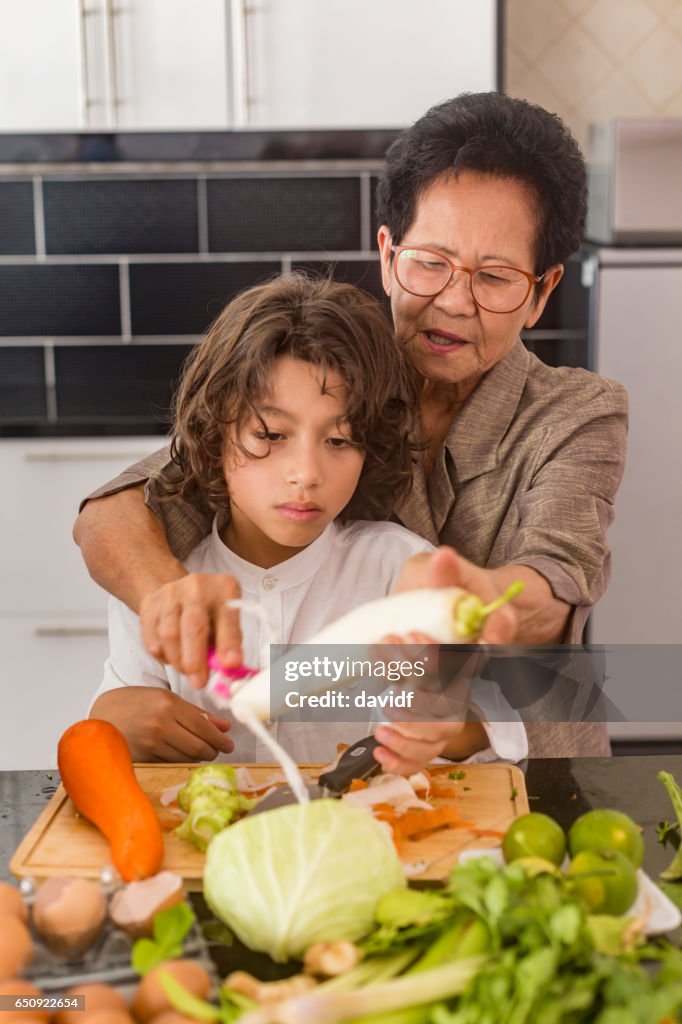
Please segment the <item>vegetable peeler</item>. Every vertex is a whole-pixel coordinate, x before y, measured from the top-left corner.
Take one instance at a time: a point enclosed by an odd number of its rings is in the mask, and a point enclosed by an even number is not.
[[[306,786],[310,800],[339,797],[349,788],[353,781],[367,779],[381,770],[381,765],[373,756],[374,750],[380,745],[374,736],[368,736],[356,742],[345,750],[334,767],[322,773],[316,783],[310,783]],[[247,817],[264,811],[298,802],[290,786],[286,785],[276,789],[262,800],[248,813]]]

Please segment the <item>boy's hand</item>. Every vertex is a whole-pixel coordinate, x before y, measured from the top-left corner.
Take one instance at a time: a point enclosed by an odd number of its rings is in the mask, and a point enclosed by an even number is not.
[[[406,679],[404,684],[413,691],[413,699],[408,712],[412,720],[386,723],[376,727],[375,736],[382,745],[375,750],[375,757],[386,771],[409,775],[421,770],[434,758],[444,755],[455,760],[461,760],[490,745],[487,733],[480,723],[465,720],[469,691],[469,677],[471,673],[466,671],[472,656],[470,652],[463,653],[460,669],[461,677],[450,679],[446,691],[442,690],[437,670],[432,685],[428,673],[423,677]],[[434,670],[438,659],[433,653],[437,648],[436,642],[426,635],[415,631],[404,635],[386,634],[374,648],[379,658],[402,661],[414,659],[416,644],[427,650]],[[462,720],[449,720],[461,710]]]
[[[103,693],[95,702],[88,717],[106,720],[119,728],[127,740],[133,761],[150,762],[156,761],[179,762],[212,761],[220,752],[231,753],[235,744],[225,735],[230,726],[230,721],[208,713],[168,690],[145,686],[126,686]]]
[[[207,659],[209,646],[214,645],[219,662],[228,667],[242,665],[243,657],[239,610],[226,608],[226,602],[239,597],[241,592],[237,580],[229,574],[207,573],[193,573],[161,586],[143,598],[140,607],[140,618],[143,639],[148,650],[155,657],[185,674],[190,684],[197,689],[205,686],[209,674]]]

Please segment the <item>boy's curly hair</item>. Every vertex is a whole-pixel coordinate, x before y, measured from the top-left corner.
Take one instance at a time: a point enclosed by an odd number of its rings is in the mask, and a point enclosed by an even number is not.
[[[266,394],[274,361],[285,354],[320,368],[324,374],[334,370],[345,382],[348,395],[347,416],[353,441],[366,452],[358,487],[341,515],[351,519],[386,519],[408,492],[411,483],[418,390],[415,377],[379,301],[355,286],[298,274],[283,276],[242,292],[225,307],[186,362],[174,404],[174,424],[171,453],[180,472],[172,493],[196,499],[215,513],[230,509],[223,469],[223,447],[227,429],[234,423],[238,433],[250,413],[259,417],[254,403]],[[245,456],[250,454],[237,442]]]

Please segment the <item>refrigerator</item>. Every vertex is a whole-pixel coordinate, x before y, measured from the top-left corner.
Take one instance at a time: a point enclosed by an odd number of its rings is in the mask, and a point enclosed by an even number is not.
[[[615,518],[608,535],[613,560],[611,584],[591,615],[590,639],[593,644],[643,646],[631,656],[641,661],[642,671],[638,684],[644,689],[660,684],[656,664],[675,652],[672,647],[649,652],[644,645],[679,645],[682,637],[682,248],[594,246],[582,252],[582,279],[590,294],[589,343],[591,369],[624,385],[629,394],[630,420],[627,460],[623,480],[616,498]],[[679,686],[680,721],[612,723],[611,738],[626,740],[682,739],[682,663],[678,671],[666,676],[666,686]]]

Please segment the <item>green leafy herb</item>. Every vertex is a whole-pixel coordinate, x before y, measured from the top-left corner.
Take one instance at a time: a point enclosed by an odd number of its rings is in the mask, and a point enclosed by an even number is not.
[[[515,786],[513,786],[511,792],[510,796],[510,800],[516,800],[518,796],[518,788]]]
[[[657,773],[657,778],[663,783],[669,796],[677,817],[678,823],[682,828],[682,791],[671,773],[663,771]],[[668,881],[675,881],[682,878],[682,845],[677,850],[670,865],[665,871],[661,872],[660,877]]]
[[[453,771],[448,773],[447,778],[453,780],[460,780],[465,778],[468,773],[464,770]]]
[[[656,829],[657,839],[662,846],[672,842],[676,849],[680,842],[680,826],[679,822],[671,823],[665,820],[660,822]]]
[[[659,885],[659,887],[673,902],[682,911],[682,883],[678,882],[668,882],[662,881]]]
[[[134,943],[132,953],[132,967],[138,974],[143,975],[163,961],[183,956],[183,942],[195,919],[193,911],[186,902],[182,902],[155,915],[153,925],[153,938],[140,938]]]
[[[462,787],[463,791],[471,791],[471,787],[467,786],[463,786],[465,787]]]

